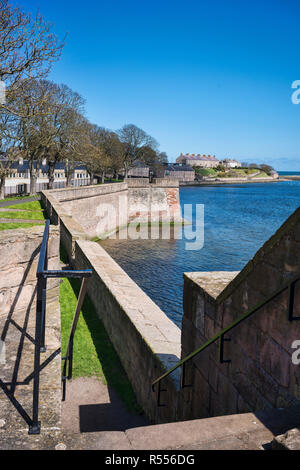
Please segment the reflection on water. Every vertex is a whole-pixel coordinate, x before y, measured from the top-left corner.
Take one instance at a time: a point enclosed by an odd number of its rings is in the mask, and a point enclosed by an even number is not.
[[[181,325],[182,312],[183,272],[200,271],[233,271],[240,270],[262,245],[300,204],[300,182],[267,183],[238,185],[191,187],[181,188],[180,193],[181,205],[188,204],[205,204],[204,246],[201,250],[189,251],[185,250],[186,239],[157,240],[106,240],[99,242],[130,276],[160,307],[177,325]]]

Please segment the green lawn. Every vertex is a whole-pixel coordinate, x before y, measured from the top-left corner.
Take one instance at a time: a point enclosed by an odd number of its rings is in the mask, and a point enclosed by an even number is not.
[[[217,174],[217,173],[214,169],[210,168],[195,168],[195,172],[203,176],[216,176]]]
[[[40,201],[35,201],[31,202],[25,202],[21,204],[17,204],[10,206],[6,206],[5,209],[16,209],[16,211],[0,211],[0,218],[18,219],[37,220],[41,220],[41,221],[45,220],[44,212]]]
[[[7,206],[4,208],[9,209],[18,209],[22,210],[39,211],[43,211],[43,209],[40,201],[34,201],[30,202],[24,202],[24,203]]]
[[[265,178],[269,176],[268,174],[263,171],[260,171],[262,172],[258,175],[253,178]]]
[[[78,323],[74,341],[73,377],[87,377],[96,376],[106,384],[112,387],[118,394],[128,409],[137,412],[142,412],[138,405],[131,385],[115,350],[111,343],[103,325],[95,312],[93,305],[88,296],[86,296]],[[62,355],[66,354],[67,343],[75,310],[80,287],[80,280],[73,280],[63,279],[60,286],[61,324],[62,346]]]
[[[10,206],[6,206],[5,209],[18,209],[18,211],[0,211],[0,218],[7,219],[20,219],[20,224],[19,222],[13,223],[6,223],[4,222],[0,223],[0,230],[8,230],[22,228],[27,228],[41,224],[37,223],[21,222],[22,219],[27,220],[36,220],[45,221],[45,216],[40,201],[35,201],[31,202],[25,202],[21,204],[17,204]]]
[[[2,201],[18,200],[23,199],[27,199],[31,196],[25,195],[27,196],[22,195],[24,196],[19,195],[21,196],[15,195],[11,195],[13,196],[8,196],[1,200]]]
[[[20,211],[16,212],[12,211],[13,212],[5,211],[0,211],[0,218],[18,219],[37,220],[45,220],[45,218],[43,212],[35,211]]]

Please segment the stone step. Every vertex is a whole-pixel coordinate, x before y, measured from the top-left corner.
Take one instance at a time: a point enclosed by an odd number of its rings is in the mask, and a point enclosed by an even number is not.
[[[271,450],[274,436],[284,433],[298,425],[300,416],[300,410],[298,406],[283,410],[274,409],[260,412],[216,417],[141,427],[120,431],[77,433],[63,433],[57,427],[43,428],[40,436],[28,436],[26,428],[13,432],[5,432],[0,419],[0,449],[62,449],[75,450],[79,449],[94,450],[98,449],[105,450],[185,450],[195,451],[204,450]]]

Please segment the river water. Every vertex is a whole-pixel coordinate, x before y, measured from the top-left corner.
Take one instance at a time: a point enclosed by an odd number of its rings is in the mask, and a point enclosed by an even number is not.
[[[300,181],[265,183],[257,183],[217,186],[202,186],[184,187],[180,189],[181,208],[186,204],[204,204],[204,244],[201,250],[186,250],[186,238],[167,240],[105,240],[100,243],[138,285],[152,298],[174,323],[180,327],[182,316],[183,273],[195,271],[236,271],[242,269],[260,247],[300,205]],[[195,209],[192,222],[195,228]]]

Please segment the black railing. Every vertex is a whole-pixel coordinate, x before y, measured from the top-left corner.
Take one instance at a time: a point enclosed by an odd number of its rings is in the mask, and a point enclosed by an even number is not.
[[[168,390],[161,388],[161,381],[168,376],[178,368],[182,366],[181,381],[181,388],[189,387],[193,384],[185,384],[185,372],[186,363],[217,341],[219,342],[219,359],[220,363],[225,363],[232,362],[228,359],[224,360],[224,342],[232,340],[229,338],[225,338],[226,334],[255,313],[286,290],[288,290],[287,317],[288,321],[300,320],[300,317],[294,317],[294,291],[296,282],[300,280],[300,276],[299,274],[284,284],[277,290],[256,305],[231,323],[231,324],[223,329],[200,347],[180,361],[173,367],[158,378],[152,383],[152,390],[155,391],[155,385],[158,384],[157,403],[158,406],[167,406],[160,402],[160,398],[161,392],[164,392]]]
[[[45,336],[47,281],[50,278],[82,278],[85,294],[87,278],[92,275],[92,270],[48,270],[48,245],[50,221],[46,220],[43,238],[41,246],[36,276],[37,276],[37,289],[35,339],[25,332],[25,336],[35,345],[34,356],[34,370],[21,384],[5,383],[0,379],[0,386],[20,414],[29,426],[29,434],[40,434],[41,424],[39,420],[39,394],[40,372],[60,353],[60,349],[53,354],[41,364],[40,359],[41,353],[46,352]],[[32,419],[14,396],[14,390],[17,385],[28,385],[33,379],[33,386]],[[80,305],[79,313],[84,297],[81,292],[78,302],[76,313]],[[9,323],[17,325],[10,318]],[[69,357],[73,354],[71,350]]]

